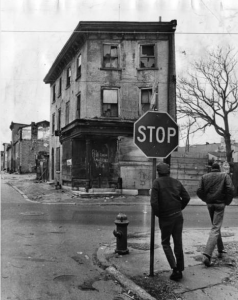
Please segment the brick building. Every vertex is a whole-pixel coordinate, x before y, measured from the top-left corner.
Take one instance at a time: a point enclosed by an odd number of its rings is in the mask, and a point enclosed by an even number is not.
[[[43,121],[36,123],[33,122],[29,125],[25,124],[21,124],[12,122],[10,128],[12,131],[11,152],[7,155],[11,157],[7,159],[11,161],[9,165],[8,171],[13,172],[25,173],[32,172],[36,172],[36,159],[39,153],[42,152],[49,153],[49,125],[50,125],[48,121]]]
[[[151,161],[145,157],[134,145],[132,139],[134,122],[144,113],[153,107],[160,111],[167,111],[175,120],[176,116],[176,98],[175,83],[176,79],[174,34],[177,23],[175,19],[170,22],[80,22],[60,52],[44,79],[45,83],[50,84],[51,92],[50,106],[51,116],[50,159],[50,176],[52,180],[58,181],[62,184],[77,187],[101,188],[108,187],[137,188],[143,183],[145,188],[149,188],[151,175]]]

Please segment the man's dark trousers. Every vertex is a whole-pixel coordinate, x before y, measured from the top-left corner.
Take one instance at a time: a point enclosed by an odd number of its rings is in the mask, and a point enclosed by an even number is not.
[[[160,217],[159,220],[159,225],[161,232],[161,237],[163,249],[171,268],[172,269],[176,267],[179,271],[183,271],[184,269],[184,257],[182,243],[183,218],[182,212],[179,212],[172,215],[164,217],[166,218]],[[174,258],[173,252],[170,245],[170,236],[172,236],[174,243],[174,252],[175,256]]]

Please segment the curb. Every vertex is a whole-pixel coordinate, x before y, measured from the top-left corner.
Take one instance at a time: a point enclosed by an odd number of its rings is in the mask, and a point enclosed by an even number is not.
[[[20,190],[15,186],[10,183],[9,184],[10,186],[22,195],[23,198],[27,201],[31,202],[32,203],[37,203],[35,201],[31,200]]]
[[[130,279],[124,275],[119,271],[112,265],[109,263],[105,257],[104,252],[107,246],[102,246],[98,248],[96,255],[96,263],[103,269],[116,279],[123,287],[129,290],[130,290],[140,298],[144,300],[156,300],[156,299],[146,292],[146,291],[136,284]]]
[[[15,186],[10,183],[8,183],[10,187],[11,186],[14,189],[19,193],[20,193],[23,198],[27,201],[35,204],[39,204],[39,203],[47,205],[75,205],[75,201],[74,203],[67,203],[69,202],[61,203],[55,203],[53,202],[43,203],[39,201],[30,200],[27,196],[26,194],[25,194],[19,189]]]

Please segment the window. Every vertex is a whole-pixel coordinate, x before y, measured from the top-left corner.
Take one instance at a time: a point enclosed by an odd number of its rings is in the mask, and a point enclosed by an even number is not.
[[[71,76],[71,69],[70,66],[67,70],[66,79],[66,87],[70,86]]]
[[[76,118],[80,118],[81,104],[81,94],[78,94],[77,97],[77,101],[76,114]]]
[[[62,108],[58,109],[58,120],[57,129],[60,130],[61,128],[61,109]]]
[[[102,94],[102,116],[109,117],[118,117],[118,90],[116,89],[103,89]]]
[[[140,113],[143,114],[147,111],[150,110],[150,107],[152,95],[152,89],[142,89],[141,92],[141,98],[140,109]]]
[[[57,86],[53,85],[52,90],[53,95],[52,96],[52,102],[54,103],[56,99],[56,87]]]
[[[70,104],[69,100],[66,104],[65,117],[65,125],[69,124],[69,112],[70,108]]]
[[[52,114],[52,134],[54,134],[55,130],[55,114],[56,113]]]
[[[155,68],[155,45],[141,45],[140,48],[140,68]]]
[[[81,76],[81,53],[77,58],[77,76],[76,74],[77,78]]]
[[[105,45],[104,43],[103,48],[103,67],[106,68],[118,68],[118,46],[116,45]]]
[[[60,147],[57,147],[56,150],[56,171],[60,171]]]
[[[59,81],[58,92],[58,96],[60,96],[62,91],[62,78],[60,77]]]

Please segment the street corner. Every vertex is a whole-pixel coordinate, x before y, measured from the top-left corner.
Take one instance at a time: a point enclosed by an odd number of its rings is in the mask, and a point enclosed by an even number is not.
[[[122,255],[116,253],[117,246],[116,242],[112,242],[111,244],[107,244],[101,245],[98,249],[96,254],[97,258],[96,262],[99,266],[105,270],[111,275],[125,288],[130,291],[134,296],[130,299],[157,300],[146,292],[142,286],[136,284],[131,277],[133,276],[128,276],[128,272],[124,271],[124,262],[129,266],[129,269],[133,269],[133,264],[131,260],[132,257],[135,256],[131,248],[128,245],[129,253]],[[137,261],[137,267],[140,271],[140,266],[138,266],[138,259]]]

